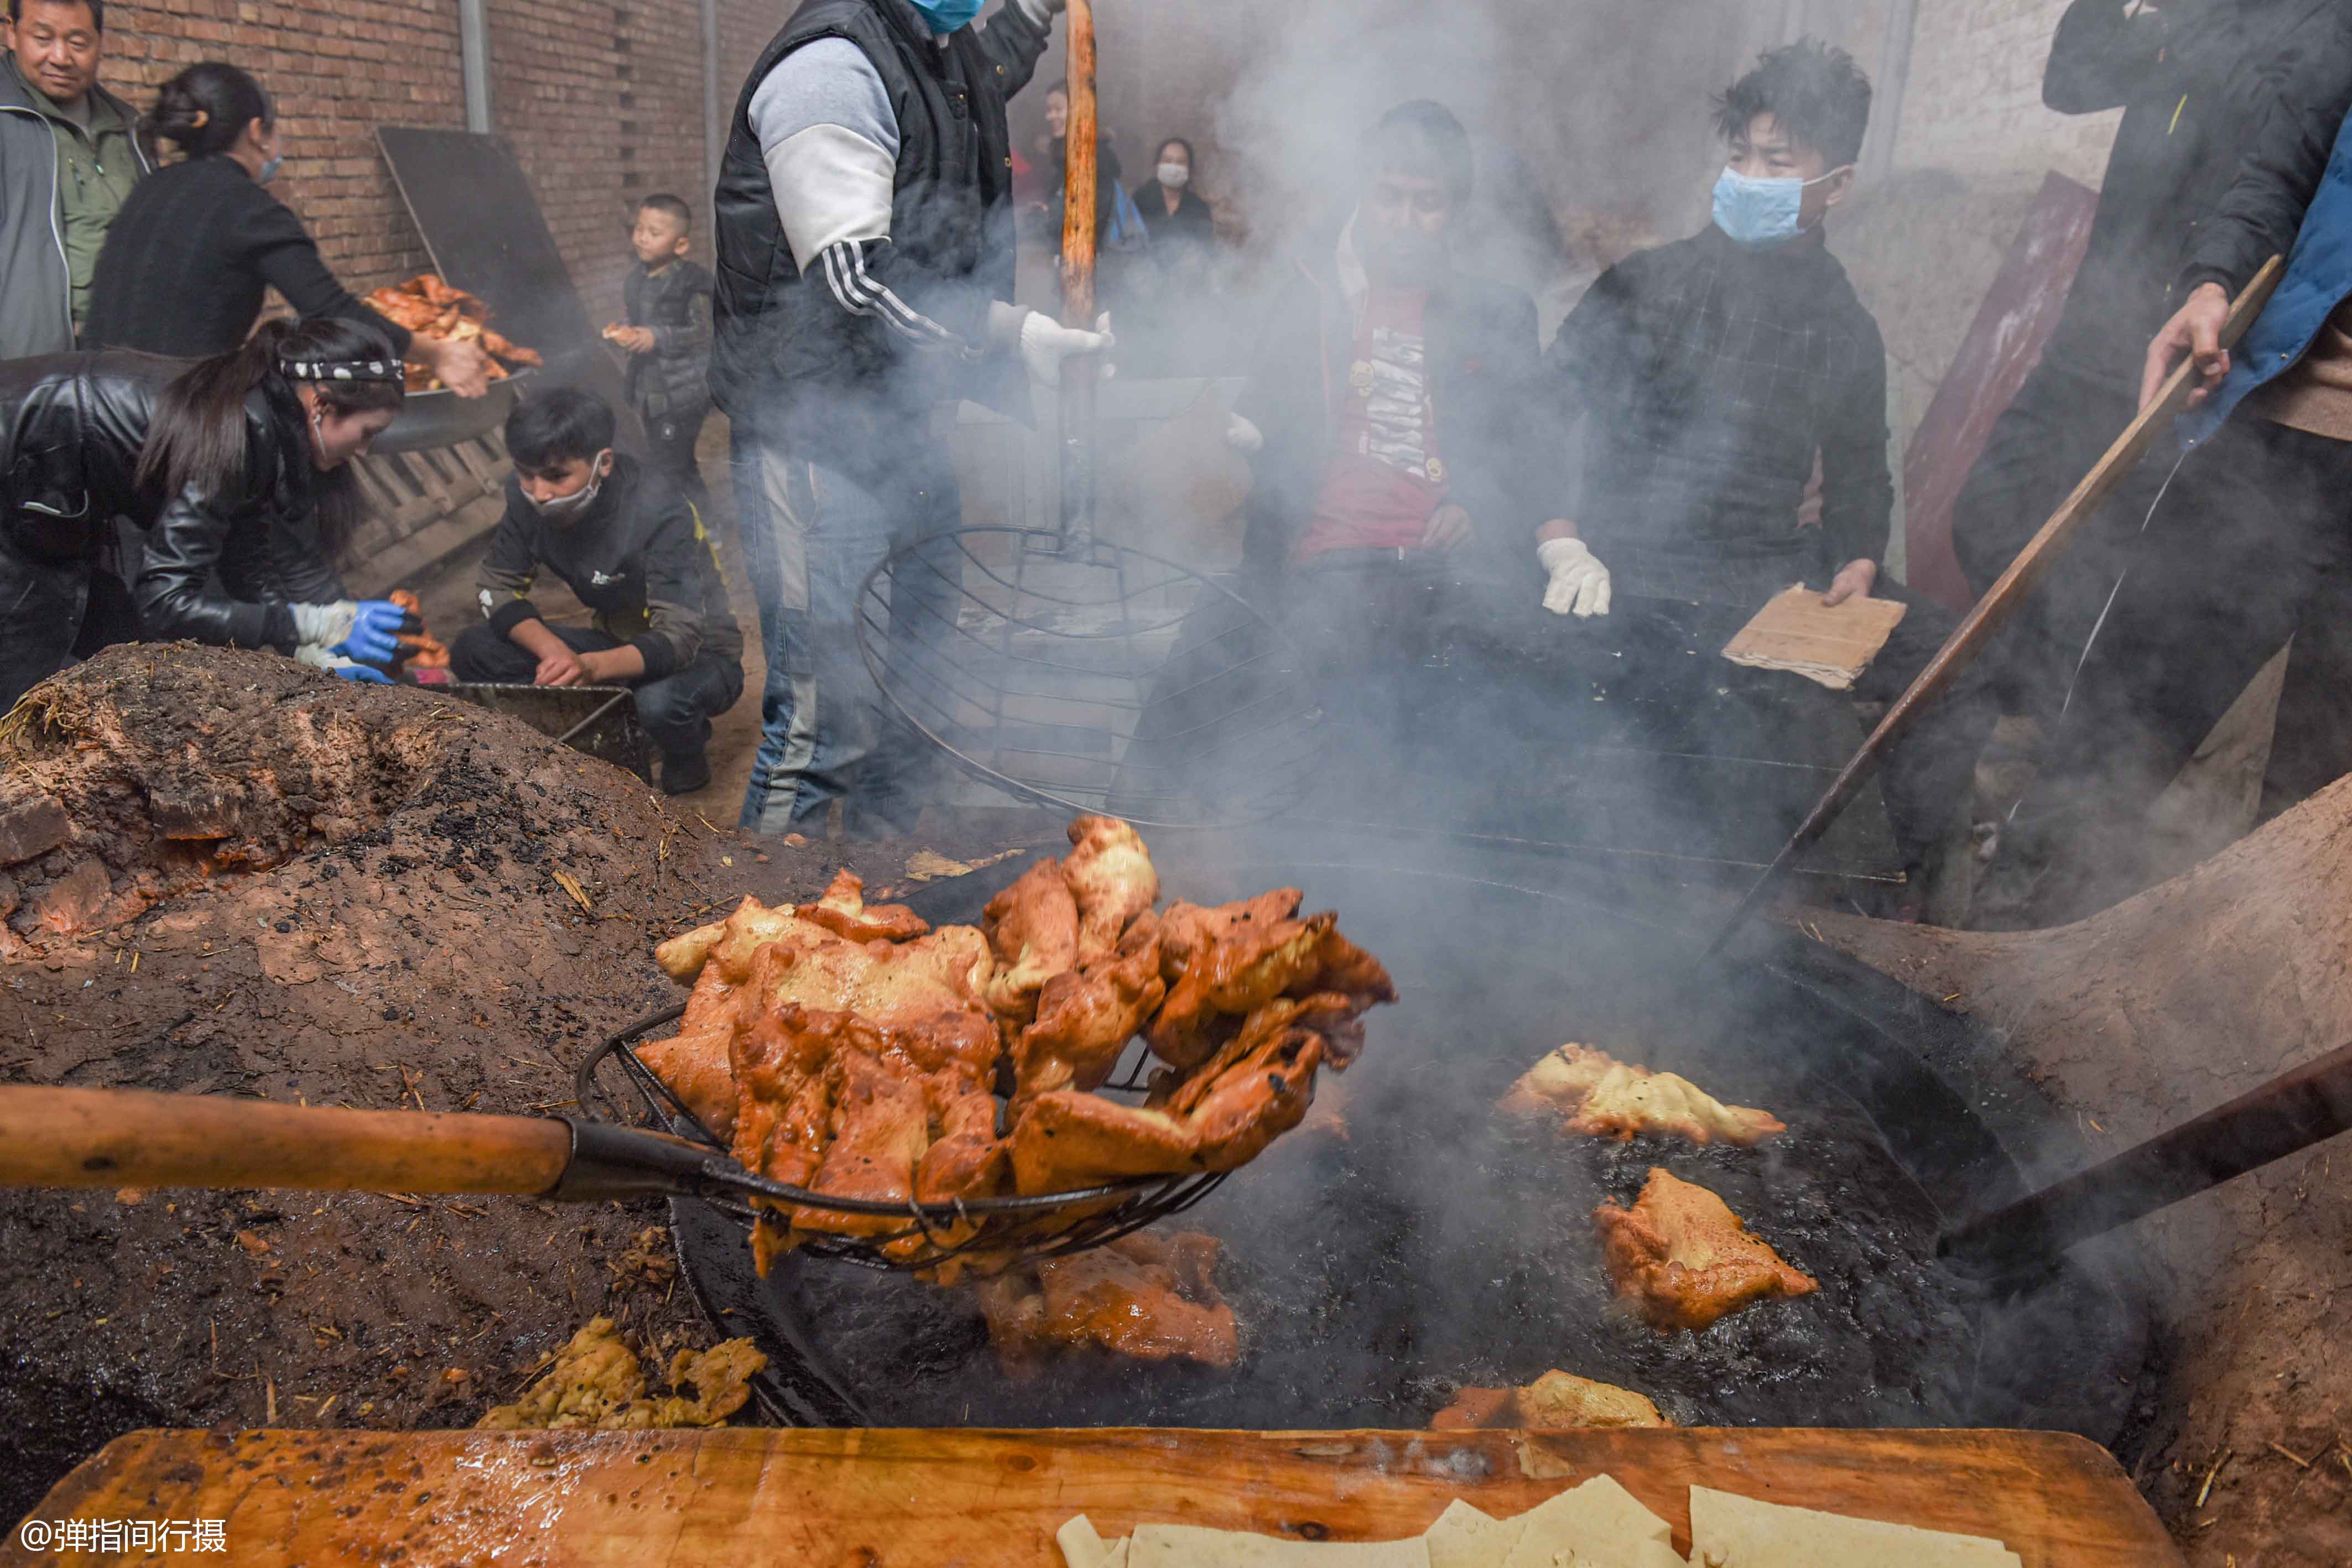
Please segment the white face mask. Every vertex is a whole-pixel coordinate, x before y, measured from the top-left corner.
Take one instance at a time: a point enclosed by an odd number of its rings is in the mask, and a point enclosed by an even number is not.
[[[609,450],[599,455],[593,466],[589,482],[579,490],[569,495],[533,502],[535,508],[541,517],[554,522],[569,522],[582,516],[594,504],[611,467],[611,454]]]
[[[1163,162],[1158,166],[1157,172],[1159,183],[1166,189],[1181,189],[1189,183],[1190,171],[1188,166]]]

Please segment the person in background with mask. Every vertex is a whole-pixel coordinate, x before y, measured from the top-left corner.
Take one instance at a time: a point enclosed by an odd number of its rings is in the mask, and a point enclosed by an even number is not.
[[[299,316],[359,321],[389,339],[401,357],[425,364],[459,396],[482,396],[488,390],[488,358],[478,344],[415,338],[349,293],[326,267],[300,219],[266,189],[281,164],[279,128],[269,96],[251,75],[231,64],[204,61],[165,82],[139,129],[151,146],[158,139],[179,145],[186,158],[142,181],[123,204],[97,258],[83,345],[194,359],[227,352],[245,340],[258,317],[266,290],[274,287]]]
[[[1767,54],[1718,100],[1716,121],[1732,154],[1716,183],[1713,223],[1694,237],[1632,255],[1601,276],[1562,324],[1546,361],[1568,422],[1582,424],[1582,480],[1540,538],[1546,608],[1559,615],[1608,615],[1613,594],[1723,605],[1744,619],[1792,583],[1808,583],[1830,604],[1874,594],[1909,606],[1889,642],[1853,688],[1861,701],[1891,701],[1925,667],[1954,624],[1949,615],[1884,579],[1894,491],[1887,456],[1885,355],[1879,329],[1822,241],[1822,221],[1850,193],[1872,103],[1869,82],[1845,52],[1807,39]],[[1960,834],[1976,758],[1993,721],[1981,674],[1965,676],[1890,752],[1883,776],[1888,811],[1907,871],[1918,874]],[[1802,515],[1817,471],[1821,506],[1817,524]]]
[[[1266,318],[1254,371],[1236,404],[1235,441],[1250,453],[1255,482],[1246,512],[1245,570],[1261,580],[1286,571],[1302,579],[1386,577],[1493,567],[1521,571],[1556,486],[1529,413],[1540,350],[1536,309],[1528,294],[1457,268],[1447,239],[1475,188],[1471,141],[1459,121],[1443,106],[1425,100],[1399,105],[1372,127],[1362,148],[1363,191],[1334,242],[1304,258]]]
[[[715,549],[696,509],[667,477],[614,448],[614,414],[604,400],[579,389],[555,388],[520,401],[506,421],[506,442],[515,470],[507,486],[506,509],[477,578],[483,622],[462,632],[451,648],[451,672],[461,682],[632,687],[640,721],[661,752],[660,786],[670,796],[699,790],[711,779],[707,755],[712,719],[730,708],[742,692],[741,636],[729,606]],[[563,581],[595,615],[593,628],[552,627],[529,595],[542,566]]]
[[[746,831],[820,831],[836,799],[853,837],[912,831],[934,760],[929,742],[887,717],[856,646],[857,591],[870,570],[894,549],[961,526],[961,514],[951,453],[930,434],[934,407],[960,396],[1027,416],[1027,380],[1055,385],[1065,358],[1108,347],[1106,334],[1072,329],[1013,303],[1015,267],[1007,96],[1027,84],[1063,0],[1007,0],[983,29],[971,28],[981,0],[804,0],[753,65],[738,102],[718,182],[713,396],[731,423],[737,507],[768,656],[762,735],[740,819]],[[935,570],[901,574],[889,610],[892,637],[951,637],[960,557],[949,547],[925,555]]]
[[[9,0],[4,28],[8,60],[0,72],[0,361],[69,352],[87,308],[92,273],[109,225],[150,163],[132,135],[133,110],[97,81],[104,44],[104,0]]]
[[[1157,155],[1154,177],[1139,185],[1133,193],[1134,202],[1147,216],[1156,253],[1165,264],[1173,250],[1192,246],[1204,251],[1213,246],[1215,239],[1213,213],[1193,186],[1196,160],[1192,143],[1181,138],[1171,138],[1162,144]]]

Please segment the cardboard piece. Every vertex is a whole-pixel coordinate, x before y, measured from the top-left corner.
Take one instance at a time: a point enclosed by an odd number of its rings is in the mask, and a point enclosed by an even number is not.
[[[1833,607],[1823,605],[1821,593],[1801,584],[1790,587],[1770,600],[1722,651],[1727,660],[1744,666],[1791,672],[1834,690],[1848,690],[1883,647],[1907,608],[1898,601],[1856,597]]]

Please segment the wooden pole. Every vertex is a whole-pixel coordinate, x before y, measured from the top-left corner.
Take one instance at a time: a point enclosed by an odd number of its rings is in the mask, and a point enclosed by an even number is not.
[[[1066,139],[1066,199],[1062,246],[1063,324],[1091,331],[1097,318],[1098,136],[1096,33],[1092,0],[1067,0],[1069,116]],[[1095,355],[1067,357],[1062,361],[1059,402],[1062,494],[1060,514],[1064,541],[1084,549],[1092,546],[1096,495],[1096,428],[1097,366]]]
[[[2032,1273],[2068,1248],[2352,1129],[2352,1045],[2344,1046],[2230,1103],[2019,1201],[1964,1224],[1942,1238],[1937,1251],[1966,1268],[2004,1277]]]
[[[1720,952],[1749,915],[1759,906],[1804,851],[1820,839],[1882,763],[1887,747],[1980,652],[2053,563],[2075,528],[2108,497],[2183,408],[2198,379],[2193,359],[2184,359],[2152,402],[2141,412],[1956,629],[1934,658],[1893,706],[1751,888],[1706,952],[1709,957]],[[2261,312],[2284,273],[2284,258],[2273,256],[2233,303],[2221,332],[2221,347],[2232,348]]]
[[[29,1086],[0,1087],[0,1186],[75,1187],[204,1187],[538,1196],[556,1187],[572,1158],[573,1130],[563,1121],[548,1118],[309,1107],[229,1097]]]

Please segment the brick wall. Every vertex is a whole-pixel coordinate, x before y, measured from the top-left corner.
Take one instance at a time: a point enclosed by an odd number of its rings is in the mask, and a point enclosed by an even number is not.
[[[404,277],[431,265],[373,141],[377,125],[462,128],[465,120],[455,0],[115,0],[109,7],[105,83],[142,110],[160,83],[197,59],[226,58],[254,71],[278,99],[287,162],[273,190],[304,217],[330,265],[356,291]],[[625,230],[636,200],[659,190],[682,196],[697,208],[696,256],[708,260],[709,182],[705,166],[703,49],[699,9],[691,0],[489,0],[493,113],[498,131],[511,141],[593,320],[616,318],[629,255]],[[720,0],[720,112],[730,107],[749,66],[790,10],[786,0]]]
[[[328,259],[348,283],[362,289],[424,269],[428,261],[376,149],[373,132],[378,124],[463,126],[456,5],[367,0],[298,5],[241,0],[117,0],[109,6],[105,83],[142,110],[151,106],[156,87],[190,63],[225,57],[255,72],[278,100],[287,163],[274,190],[305,217]]]
[[[620,318],[622,281],[631,262],[626,229],[637,200],[657,192],[679,195],[698,208],[697,255],[708,256],[708,191],[704,173],[702,49],[698,7],[668,0],[492,0],[488,7],[494,118],[499,131],[511,141],[594,322]]]

